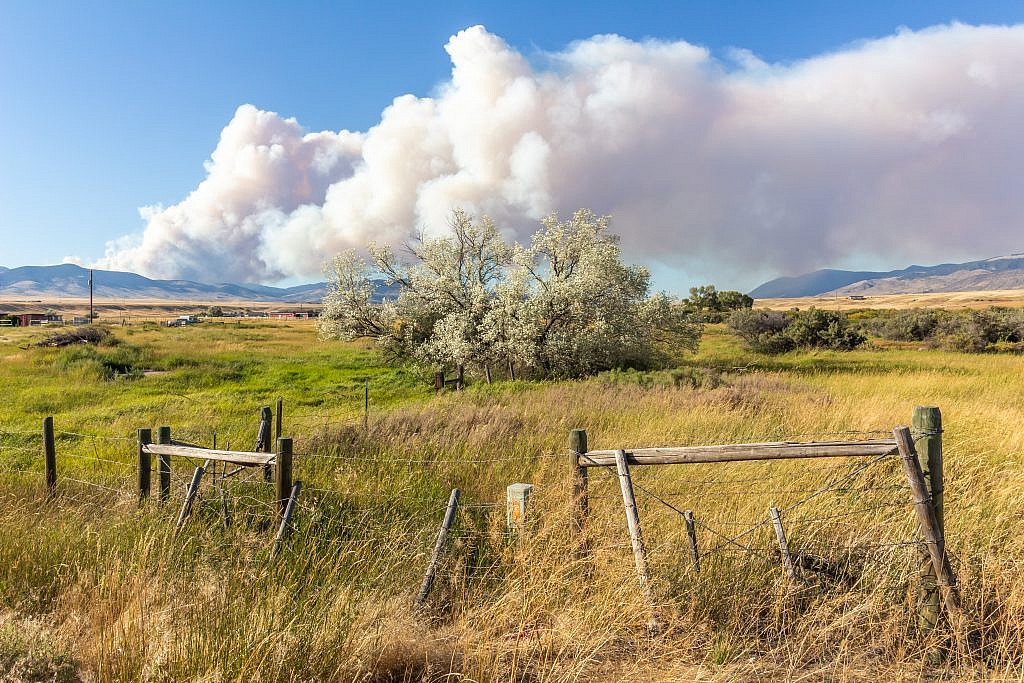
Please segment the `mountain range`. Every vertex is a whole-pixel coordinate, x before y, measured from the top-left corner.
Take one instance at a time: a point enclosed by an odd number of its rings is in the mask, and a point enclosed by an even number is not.
[[[750,291],[749,295],[756,299],[773,298],[793,298],[826,295],[848,296],[853,295],[912,294],[918,293],[1024,289],[1024,252],[1009,255],[962,263],[948,263],[932,266],[913,265],[903,269],[884,272],[825,269],[797,276],[777,278],[764,283]]]
[[[322,282],[283,288],[261,285],[209,284],[183,280],[158,280],[127,272],[94,270],[94,296],[98,299],[138,299],[215,301],[252,301],[294,303],[320,303],[327,289],[327,283]],[[54,299],[69,298],[85,298],[89,296],[89,270],[72,263],[50,266],[27,266],[12,268],[0,267],[0,296],[7,298]]]
[[[869,295],[1024,289],[1024,252],[1011,255],[961,263],[948,263],[932,266],[913,265],[900,270],[886,271],[855,271],[824,269],[801,275],[776,278],[760,285],[748,293],[756,299],[773,298],[794,298],[827,295]],[[129,272],[94,270],[94,294],[97,299],[156,300],[187,300],[209,302],[239,301],[294,303],[320,303],[327,290],[326,281],[283,288],[256,284],[212,284],[183,280],[165,280],[153,279]],[[89,270],[73,263],[50,266],[0,267],[0,297],[32,299],[88,298]],[[394,297],[398,292],[379,281],[377,298]]]

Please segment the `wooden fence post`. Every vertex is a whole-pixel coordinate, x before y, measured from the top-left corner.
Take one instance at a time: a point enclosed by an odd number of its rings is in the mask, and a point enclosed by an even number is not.
[[[206,470],[210,465],[211,460],[206,460],[204,465],[197,467],[186,493],[185,499],[176,524],[175,531],[175,536],[180,532],[191,513],[194,501],[201,483],[202,478]]]
[[[917,452],[924,457],[927,469],[926,483],[930,494],[940,535],[944,538],[943,492],[944,484],[942,452],[942,430],[941,413],[938,407],[926,406],[918,406],[913,409],[912,425],[916,433],[914,445]],[[937,627],[940,614],[940,595],[937,584],[937,578],[928,551],[920,548],[918,555],[920,568],[918,590],[918,626],[925,635]]]
[[[684,512],[684,518],[691,551],[691,557],[695,573],[700,573],[700,565],[699,552],[696,534],[696,524],[694,514],[690,509]]]
[[[152,443],[152,430],[148,428],[138,429],[137,435],[138,447],[138,462],[137,479],[138,493],[140,501],[144,500],[150,496],[151,490],[151,455],[144,450],[144,446]]]
[[[435,393],[438,394],[442,392],[445,384],[445,380],[443,371],[439,371],[434,373],[434,383]]]
[[[283,399],[278,398],[276,402],[275,421],[275,439],[281,438],[283,426]]]
[[[575,429],[570,432],[569,439],[569,457],[570,473],[572,484],[572,504],[570,524],[570,529],[575,549],[574,555],[579,558],[586,554],[585,531],[589,509],[588,492],[588,475],[587,468],[580,466],[579,457],[587,453],[588,448],[587,433],[582,429]]]
[[[414,607],[420,607],[426,600],[432,587],[436,574],[447,540],[448,535],[456,513],[460,495],[460,490],[456,488],[452,490],[445,513],[435,544],[430,561],[419,592],[414,602]]]
[[[283,519],[286,512],[288,502],[292,488],[292,466],[293,446],[292,439],[288,437],[283,437],[277,440],[275,471],[276,508],[279,519]]]
[[[55,439],[54,435],[53,420],[51,415],[43,419],[43,435],[44,455],[45,477],[47,487],[51,496],[56,493],[56,484],[57,480],[56,465]]]
[[[533,485],[524,483],[517,483],[507,486],[506,514],[507,530],[518,535],[521,541],[524,537],[529,524],[528,511],[529,498],[533,489]]]
[[[271,436],[273,416],[272,409],[268,406],[261,407],[261,416],[256,450],[266,453],[273,453],[274,441]],[[268,465],[264,467],[264,480],[268,482],[273,481],[273,473],[271,467]]]
[[[294,510],[302,485],[302,481],[296,481],[290,492],[285,511],[278,530],[271,553],[272,558],[276,555],[284,539],[289,535],[290,523],[294,514]]]
[[[790,581],[796,582],[798,579],[792,558],[790,554],[781,516],[781,512],[773,505],[770,509],[770,516],[777,539],[785,571]]]
[[[651,635],[659,635],[663,629],[663,624],[656,610],[654,593],[650,581],[646,557],[646,549],[643,541],[640,521],[626,455],[624,450],[617,450],[616,455],[616,464],[625,511],[640,587],[649,606],[651,614],[648,624],[648,630]]]
[[[171,465],[170,456],[166,455],[159,455],[157,464],[158,474],[159,496],[160,501],[168,501],[171,491]],[[168,426],[162,426],[158,428],[158,444],[165,445],[171,445],[171,428]]]
[[[945,550],[944,539],[938,525],[936,516],[909,428],[903,426],[895,428],[893,433],[901,456],[903,470],[911,490],[915,509],[941,594],[943,604],[952,624],[958,627],[962,613],[956,581]]]

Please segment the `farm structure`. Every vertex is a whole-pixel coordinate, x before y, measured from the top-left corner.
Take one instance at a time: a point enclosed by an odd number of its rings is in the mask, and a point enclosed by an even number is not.
[[[58,314],[42,313],[21,313],[16,315],[19,321],[19,326],[34,326],[54,324],[63,324],[63,316]]]
[[[285,311],[273,311],[268,314],[269,318],[282,320],[291,319],[311,319],[319,317],[319,311],[311,309],[309,310]]]

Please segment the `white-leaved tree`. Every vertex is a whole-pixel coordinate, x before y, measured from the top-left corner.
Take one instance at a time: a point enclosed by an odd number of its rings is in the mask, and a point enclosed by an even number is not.
[[[450,236],[417,240],[398,255],[391,248],[368,245],[369,262],[348,251],[335,257],[329,269],[330,287],[319,326],[324,337],[349,339],[372,337],[393,357],[432,366],[477,369],[490,380],[492,368],[504,368],[513,379],[517,372],[542,377],[579,377],[607,369],[625,367],[651,368],[669,365],[683,352],[695,348],[701,329],[682,304],[660,293],[649,297],[649,273],[642,267],[625,265],[608,217],[600,217],[587,210],[580,210],[563,222],[555,214],[546,217],[528,245],[508,244],[490,218],[475,219],[459,209],[452,214]],[[396,299],[375,303],[375,292],[380,281],[397,288]]]

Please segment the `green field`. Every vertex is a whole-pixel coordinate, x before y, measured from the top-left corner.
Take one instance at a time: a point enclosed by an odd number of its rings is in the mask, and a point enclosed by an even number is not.
[[[3,329],[0,339],[0,680],[392,681],[763,680],[915,680],[930,674],[924,653],[946,643],[945,629],[925,635],[916,628],[917,532],[898,464],[831,461],[702,465],[635,469],[637,485],[701,520],[702,572],[692,572],[683,521],[677,512],[645,493],[639,499],[658,609],[668,629],[656,640],[646,636],[648,610],[637,586],[616,479],[592,469],[587,555],[579,560],[571,552],[567,432],[585,427],[593,448],[878,437],[909,421],[914,405],[941,406],[945,427],[946,531],[972,633],[937,667],[952,679],[1018,678],[1024,674],[1024,549],[1019,532],[1024,501],[1024,382],[1019,355],[951,353],[890,344],[849,352],[796,352],[773,357],[748,353],[722,327],[708,327],[698,354],[680,357],[679,369],[652,373],[615,372],[576,382],[473,382],[465,392],[434,396],[429,374],[384,365],[371,346],[319,341],[307,322],[212,322],[189,328],[117,327],[115,346],[31,348],[45,330]],[[176,539],[172,527],[194,464],[175,459],[173,501],[136,503],[135,429],[168,425],[180,440],[249,451],[255,442],[259,407],[284,399],[284,433],[295,438],[296,475],[305,485],[294,533],[278,557],[271,559],[271,488],[257,476],[223,486],[233,524],[223,528],[221,494],[207,482],[193,518]],[[786,510],[790,541],[843,569],[841,580],[808,573],[796,587],[785,579],[765,517],[771,504]],[[410,610],[450,489],[455,486],[464,496],[451,544],[426,611]],[[505,529],[504,489],[515,481],[535,484],[530,534],[513,539]],[[39,425],[53,415],[58,437],[59,496],[48,500],[43,484]],[[363,424],[364,381],[371,391],[368,425]],[[738,547],[726,540],[751,528]]]

